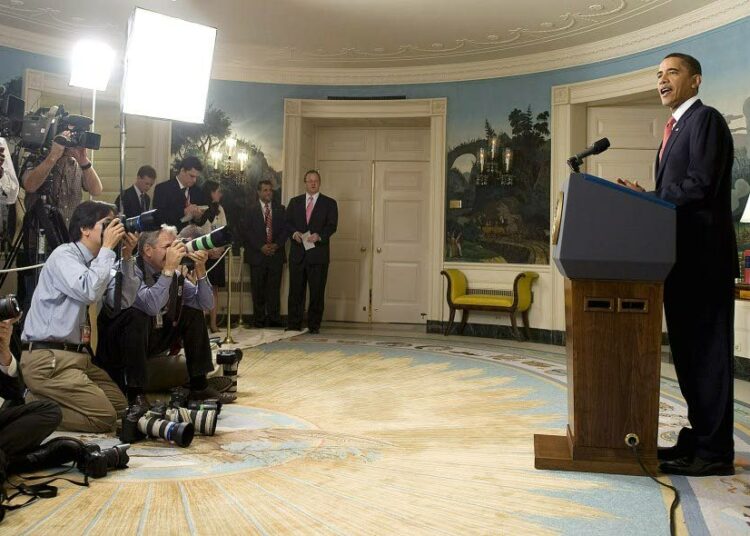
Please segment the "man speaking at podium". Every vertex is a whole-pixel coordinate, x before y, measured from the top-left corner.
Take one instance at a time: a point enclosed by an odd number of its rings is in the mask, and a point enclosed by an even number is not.
[[[681,391],[688,405],[688,417],[691,427],[681,429],[676,446],[659,450],[660,468],[665,473],[691,476],[734,475],[733,412],[733,372],[734,278],[739,276],[736,241],[731,210],[731,174],[734,152],[731,134],[721,113],[701,102],[697,96],[702,77],[701,65],[694,57],[674,52],[663,59],[657,74],[657,88],[663,105],[670,107],[672,114],[666,126],[656,163],[656,196],[677,205],[676,261],[664,284],[664,302],[670,346]],[[636,181],[618,180],[621,184],[643,191]]]

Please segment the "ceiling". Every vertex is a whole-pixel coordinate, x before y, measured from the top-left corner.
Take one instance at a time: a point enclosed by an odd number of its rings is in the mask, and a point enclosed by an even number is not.
[[[538,60],[546,57],[553,67],[574,64],[582,47],[588,47],[588,56],[582,53],[580,63],[591,61],[591,53],[606,51],[610,57],[629,53],[640,41],[643,49],[652,47],[650,39],[677,31],[691,31],[684,27],[692,21],[724,15],[722,21],[750,11],[746,2],[733,0],[455,0],[213,0],[0,0],[0,25],[13,29],[18,34],[32,32],[36,38],[28,41],[57,47],[59,54],[77,37],[100,36],[119,49],[123,49],[128,18],[134,5],[218,28],[214,75],[219,78],[250,79],[264,78],[264,73],[276,73],[282,82],[304,73],[337,74],[341,75],[388,70],[409,77],[409,73],[439,73],[452,70],[467,72],[474,66],[513,62],[520,67],[528,57],[529,69],[545,70]]]

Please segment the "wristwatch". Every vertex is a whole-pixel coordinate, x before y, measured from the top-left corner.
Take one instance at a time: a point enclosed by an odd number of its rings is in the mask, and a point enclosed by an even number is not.
[[[174,273],[173,271],[166,270],[162,270],[161,275],[165,276],[166,277],[171,277],[175,274]]]

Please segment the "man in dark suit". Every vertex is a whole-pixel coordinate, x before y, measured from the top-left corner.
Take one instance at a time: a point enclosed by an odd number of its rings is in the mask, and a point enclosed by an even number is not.
[[[271,181],[263,180],[258,183],[258,202],[253,204],[249,213],[249,226],[248,261],[251,272],[251,285],[253,304],[254,324],[258,329],[265,326],[276,327],[281,326],[280,311],[280,291],[283,265],[286,261],[285,246],[288,236],[284,206],[272,202],[273,189]]]
[[[288,303],[288,330],[300,330],[304,309],[306,288],[309,284],[310,296],[308,315],[308,327],[311,334],[319,333],[324,307],[324,299],[329,261],[329,243],[331,236],[337,231],[338,213],[337,204],[335,200],[320,193],[321,176],[317,170],[309,170],[304,177],[306,193],[291,199],[286,212],[287,229],[292,238],[289,259],[290,285]]]
[[[676,446],[659,449],[660,469],[665,473],[691,476],[724,475],[734,474],[733,413],[733,374],[734,280],[739,274],[736,241],[731,211],[732,169],[734,152],[731,134],[721,113],[696,98],[703,75],[700,64],[695,58],[682,54],[670,54],[661,63],[657,74],[659,94],[663,105],[671,107],[672,116],[666,126],[656,165],[656,195],[677,205],[676,262],[664,284],[664,303],[670,344],[680,388],[688,406],[688,417],[691,427],[681,429]],[[639,190],[638,182],[620,181]]]
[[[195,186],[198,178],[203,169],[203,165],[196,156],[187,156],[181,163],[178,173],[175,178],[155,185],[153,208],[158,209],[161,217],[166,224],[177,227],[179,231],[192,221],[198,221],[205,210],[208,204],[200,189]]]
[[[115,200],[115,204],[122,213],[128,218],[138,216],[142,213],[151,209],[151,200],[148,192],[154,184],[157,176],[154,168],[149,165],[142,165],[137,172],[137,177],[133,185],[123,191],[123,202],[121,206],[119,195]]]

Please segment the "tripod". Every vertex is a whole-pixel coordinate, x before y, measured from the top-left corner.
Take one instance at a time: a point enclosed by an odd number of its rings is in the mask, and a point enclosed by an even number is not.
[[[24,249],[26,266],[33,266],[45,260],[48,252],[70,239],[62,215],[58,209],[48,204],[46,195],[41,195],[27,211],[24,217],[22,227],[12,246],[3,268],[5,270],[11,267],[19,256],[22,244]],[[40,271],[38,267],[34,272],[33,279],[28,278],[24,280],[25,286],[25,296],[30,297],[37,282]],[[0,286],[5,282],[8,272],[3,272],[0,276]],[[24,303],[24,310],[26,310],[28,303]],[[19,277],[19,291],[21,286]],[[30,301],[23,298],[23,302]]]

